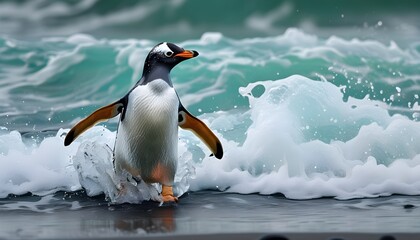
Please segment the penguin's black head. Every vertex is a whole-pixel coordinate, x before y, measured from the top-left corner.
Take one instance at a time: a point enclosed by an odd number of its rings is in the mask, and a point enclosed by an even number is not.
[[[146,59],[145,64],[145,69],[156,66],[156,65],[161,66],[168,67],[168,70],[170,70],[179,63],[183,61],[188,59],[193,58],[199,55],[197,51],[191,50],[186,50],[172,43],[162,42],[155,46],[149,53]]]

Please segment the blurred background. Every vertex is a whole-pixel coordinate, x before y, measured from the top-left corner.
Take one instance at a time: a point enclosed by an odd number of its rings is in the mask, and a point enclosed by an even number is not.
[[[420,2],[416,0],[372,0],[368,1],[360,0],[347,1],[339,0],[323,0],[313,1],[301,0],[289,1],[276,0],[252,1],[232,0],[228,1],[220,0],[205,1],[185,0],[141,0],[104,1],[98,0],[63,0],[59,1],[39,0],[1,0],[0,5],[0,34],[25,39],[49,36],[66,36],[76,33],[85,33],[98,37],[116,38],[161,39],[176,41],[200,37],[204,32],[219,32],[228,37],[235,38],[271,36],[281,34],[288,28],[295,27],[309,33],[315,33],[322,36],[337,35],[344,37],[354,37],[369,38],[378,34],[383,35],[382,41],[390,40],[390,36],[385,32],[401,33],[400,40],[406,42],[419,37],[420,9]]]
[[[95,109],[124,95],[141,76],[144,58],[154,45],[162,41],[170,41],[201,52],[200,57],[174,69],[173,81],[184,102],[194,114],[248,107],[248,100],[238,93],[239,88],[255,82],[282,79],[295,74],[304,76],[316,81],[329,81],[342,90],[345,100],[350,96],[360,99],[367,97],[387,103],[391,111],[397,110],[416,120],[419,114],[413,116],[412,109],[418,101],[420,74],[418,68],[420,45],[420,2],[416,0],[378,0],[362,1],[322,0],[314,1],[298,0],[294,1],[268,0],[261,1],[223,0],[200,1],[192,0],[145,0],[141,1],[131,0],[111,1],[99,0],[0,0],[0,126],[23,131],[68,128]]]

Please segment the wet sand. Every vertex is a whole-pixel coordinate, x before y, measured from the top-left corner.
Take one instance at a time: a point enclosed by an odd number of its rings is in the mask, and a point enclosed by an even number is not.
[[[276,234],[287,239],[380,239],[388,234],[396,239],[420,239],[420,221],[419,196],[395,196],[371,199],[360,199],[341,201],[329,198],[300,201],[290,200],[280,196],[244,195],[215,192],[199,192],[186,194],[177,205],[159,206],[151,201],[140,204],[109,205],[102,197],[89,198],[81,194],[56,194],[54,198],[47,201],[43,198],[28,196],[0,200],[0,239],[145,239],[259,239],[270,234]]]

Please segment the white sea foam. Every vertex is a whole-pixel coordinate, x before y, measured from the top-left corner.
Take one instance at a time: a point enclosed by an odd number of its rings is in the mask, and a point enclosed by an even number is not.
[[[60,130],[55,137],[47,137],[38,145],[25,144],[20,134],[15,131],[9,133],[1,132],[0,139],[1,146],[0,165],[0,198],[6,197],[10,194],[19,195],[29,193],[40,195],[45,195],[59,191],[76,191],[84,188],[88,196],[94,196],[104,193],[109,200],[114,203],[136,203],[152,199],[159,201],[160,185],[148,185],[143,182],[137,182],[127,173],[121,176],[115,175],[112,162],[112,153],[115,137],[115,132],[110,131],[103,127],[97,126],[86,132],[68,147],[64,147],[63,142],[66,131]],[[178,172],[175,179],[174,192],[179,196],[186,192],[189,186],[188,180],[192,177],[193,170],[191,163],[191,153],[187,151],[185,141],[180,141],[179,147],[180,157],[178,165]]]
[[[383,196],[394,194],[420,194],[420,150],[417,143],[420,138],[420,123],[399,115],[390,116],[383,103],[370,100],[349,98],[346,102],[339,88],[330,83],[316,81],[300,76],[292,76],[286,79],[253,83],[240,89],[240,93],[248,98],[250,107],[246,109],[206,114],[200,117],[219,135],[226,153],[221,161],[209,156],[209,152],[191,132],[180,131],[179,164],[175,188],[178,196],[189,190],[217,189],[230,192],[267,194],[282,193],[288,198],[305,199],[330,196],[342,199]],[[127,176],[115,177],[112,165],[112,151],[115,133],[99,126],[91,129],[83,134],[69,147],[63,147],[63,130],[59,131],[55,137],[46,138],[39,144],[26,145],[18,132],[2,130],[0,165],[0,197],[5,197],[9,194],[23,194],[27,192],[42,195],[61,190],[74,191],[84,187],[88,195],[95,195],[104,192],[112,202],[136,202],[158,198],[159,185],[147,186],[142,183],[138,184]],[[254,94],[255,88],[265,89],[262,94]]]
[[[275,9],[267,13],[262,16],[258,14],[259,15],[253,15],[247,18],[245,22],[248,27],[259,31],[268,33],[271,31],[275,30],[275,27],[273,26],[275,22],[283,19],[289,16],[293,13],[293,5],[289,2],[285,2]]]
[[[9,194],[14,194],[18,195],[30,192],[34,194],[43,195],[61,190],[73,191],[81,188],[71,161],[70,155],[77,149],[77,144],[68,148],[62,148],[63,140],[60,136],[62,131],[58,132],[57,137],[48,138],[43,140],[41,144],[34,146],[29,146],[23,143],[21,135],[16,130],[0,136],[1,147],[0,164],[0,197],[5,197]]]
[[[300,76],[294,76],[278,81],[253,83],[241,89],[241,94],[249,98],[251,107],[249,112],[252,123],[247,130],[246,139],[242,145],[229,141],[224,143],[227,148],[225,158],[219,163],[206,158],[196,169],[196,178],[192,183],[191,190],[197,190],[210,188],[242,193],[260,193],[264,194],[283,193],[287,198],[303,199],[330,196],[342,199],[365,197],[384,196],[397,193],[402,194],[420,194],[420,178],[417,174],[420,168],[420,151],[416,139],[420,139],[420,124],[399,115],[390,116],[386,109],[380,107],[378,102],[365,99],[360,100],[351,98],[345,103],[342,99],[342,94],[337,87],[327,82],[315,82]],[[259,85],[265,86],[265,93],[258,97],[252,95],[252,90]],[[321,136],[329,136],[329,140]]]

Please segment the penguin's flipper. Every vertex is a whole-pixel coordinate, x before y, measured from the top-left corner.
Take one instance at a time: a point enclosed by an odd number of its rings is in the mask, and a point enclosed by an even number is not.
[[[65,147],[66,146],[70,145],[78,136],[89,128],[100,122],[114,117],[121,113],[125,107],[123,101],[119,100],[119,101],[113,103],[109,105],[103,107],[97,110],[90,115],[86,118],[82,120],[73,127],[67,134],[64,143]]]
[[[223,149],[220,141],[210,129],[201,121],[197,118],[192,115],[180,104],[178,115],[178,124],[181,128],[190,130],[202,140],[209,148],[212,152],[216,158],[221,159],[223,156]]]

